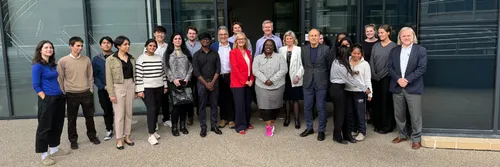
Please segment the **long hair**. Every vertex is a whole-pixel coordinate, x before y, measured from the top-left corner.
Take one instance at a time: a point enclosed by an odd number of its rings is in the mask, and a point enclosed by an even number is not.
[[[342,45],[343,41],[347,41],[349,43],[349,47],[352,47],[353,45],[353,44],[350,38],[346,36],[347,37],[342,38],[339,43],[339,46],[336,47],[340,47]]]
[[[32,61],[32,64],[41,63],[39,64],[46,65],[50,65],[48,66],[53,67],[57,66],[56,62],[55,61],[55,51],[53,43],[47,40],[43,40],[39,42],[35,50],[35,55]],[[52,46],[53,50],[53,52],[51,56],[49,57],[48,62],[44,59],[42,57],[41,51],[44,44],[46,44],[46,43],[50,44]]]
[[[398,39],[397,43],[398,45],[402,45],[402,42],[400,37],[402,32],[404,31],[408,31],[407,30],[411,32],[413,37],[412,36],[412,41],[414,44],[418,44],[418,40],[416,36],[415,32],[412,28],[408,27],[404,27],[399,31],[398,35],[397,39]]]
[[[271,41],[273,45],[274,49],[273,50],[274,53],[278,53],[275,42],[273,42],[275,41],[271,39],[267,39],[264,43],[264,45],[263,45],[261,53],[264,53],[265,49],[265,43],[268,43],[266,42]]]
[[[180,47],[183,54],[186,55],[189,61],[192,62],[192,56],[190,52],[187,47],[186,47],[184,38],[182,34],[177,32],[171,36],[169,41],[168,46],[163,56],[164,58],[165,65],[168,69],[170,68],[169,59],[171,54],[175,51],[175,47],[173,43],[173,40],[175,36],[179,35],[181,39],[182,42]]]
[[[238,48],[238,38],[241,38],[241,36],[244,36],[246,40],[245,39],[245,43],[243,47],[246,50],[250,49],[249,48],[248,39],[245,34],[246,33],[241,32],[239,33],[237,33],[235,37],[236,37],[235,40],[234,45],[233,43],[233,48],[231,49],[235,49]]]
[[[347,70],[348,74],[352,75],[353,73],[351,67],[350,69],[349,59],[348,61],[351,52],[349,47],[345,46],[340,46],[339,48],[338,46],[337,53],[335,59],[338,60],[340,64],[344,66]]]
[[[340,32],[342,33],[338,33],[336,37],[334,39],[334,47],[336,48],[340,46],[341,42],[338,42],[338,36],[343,35],[346,37],[348,37],[348,34],[345,32]]]

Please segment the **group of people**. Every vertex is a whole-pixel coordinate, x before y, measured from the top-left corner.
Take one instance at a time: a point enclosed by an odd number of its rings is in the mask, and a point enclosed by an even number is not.
[[[318,141],[324,141],[326,126],[326,103],[329,95],[334,105],[334,121],[333,140],[345,144],[364,140],[366,134],[366,114],[371,118],[376,132],[384,134],[392,131],[395,125],[401,134],[392,143],[399,143],[407,139],[410,132],[413,143],[412,148],[420,148],[420,134],[422,126],[420,95],[423,91],[423,75],[426,69],[426,49],[418,45],[414,31],[406,27],[399,32],[397,45],[390,40],[391,27],[385,24],[377,28],[371,24],[365,27],[367,39],[361,44],[353,44],[345,32],[340,34],[332,47],[325,45],[325,40],[320,41],[321,35],[318,29],[310,29],[307,44],[300,47],[293,31],[287,31],[282,38],[272,34],[274,24],[267,19],[261,24],[264,34],[256,43],[256,50],[252,49],[251,42],[243,32],[241,23],[235,22],[232,26],[234,35],[230,38],[228,29],[224,26],[218,28],[218,42],[212,43],[210,33],[200,33],[194,26],[186,30],[187,41],[181,33],[174,33],[166,44],[165,39],[166,29],[160,25],[155,28],[154,39],[146,40],[144,53],[136,58],[129,53],[130,41],[126,36],[118,36],[114,40],[106,36],[99,41],[102,52],[91,60],[88,56],[81,55],[83,40],[79,37],[73,37],[68,41],[72,52],[55,63],[53,44],[49,41],[41,41],[36,47],[32,71],[33,87],[38,95],[38,126],[36,138],[36,153],[42,153],[42,165],[51,165],[55,163],[51,156],[66,155],[70,152],[58,148],[64,122],[65,109],[68,117],[68,137],[72,149],[78,149],[76,122],[79,105],[83,108],[88,137],[93,144],[100,144],[94,125],[93,92],[95,84],[98,91],[99,102],[103,110],[106,129],[105,141],[116,137],[116,149],[123,150],[125,144],[132,147],[135,142],[131,139],[132,103],[135,98],[142,99],[147,109],[148,142],[152,145],[158,144],[158,117],[161,109],[163,118],[160,124],[171,127],[172,136],[189,133],[186,124],[191,125],[196,107],[201,128],[200,137],[207,137],[206,106],[210,106],[210,131],[222,135],[220,128],[228,127],[243,135],[248,130],[254,128],[250,122],[252,101],[256,102],[260,112],[260,117],[266,125],[266,136],[274,136],[276,120],[282,107],[286,108],[284,126],[289,126],[292,110],[296,129],[300,129],[299,112],[299,100],[304,100],[304,116],[307,128],[299,136],[304,137],[314,133],[313,124],[313,109],[315,104],[318,117]],[[411,116],[411,132],[406,129],[406,111],[407,105]],[[374,35],[377,29],[378,38]],[[112,51],[113,45],[117,51]]]

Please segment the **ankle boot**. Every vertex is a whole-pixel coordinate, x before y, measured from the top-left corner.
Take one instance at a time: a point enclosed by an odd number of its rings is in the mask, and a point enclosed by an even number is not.
[[[300,129],[301,127],[299,117],[295,117],[294,121],[295,119],[295,129]]]
[[[285,119],[283,125],[283,126],[288,127],[290,123],[290,116],[289,111],[286,111],[285,114]]]
[[[186,123],[187,122],[184,121],[180,122],[180,132],[182,132],[184,134],[189,134],[189,132],[186,128]]]
[[[178,127],[177,129],[178,125],[176,124],[172,124],[172,129],[171,127],[172,135],[175,136],[179,136],[180,135],[179,132]]]

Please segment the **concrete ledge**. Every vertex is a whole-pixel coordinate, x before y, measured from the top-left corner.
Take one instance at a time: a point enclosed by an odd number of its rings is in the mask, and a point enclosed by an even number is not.
[[[422,146],[428,148],[435,148],[433,149],[440,148],[451,149],[472,150],[477,150],[496,151],[500,151],[500,139],[475,138],[448,137],[428,136],[422,136]]]

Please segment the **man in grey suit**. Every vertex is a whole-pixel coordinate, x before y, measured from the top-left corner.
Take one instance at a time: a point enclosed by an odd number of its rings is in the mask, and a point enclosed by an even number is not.
[[[388,64],[388,70],[391,77],[390,86],[390,90],[393,94],[394,112],[397,127],[399,134],[392,142],[396,144],[407,140],[408,134],[406,127],[406,108],[408,104],[411,121],[411,129],[412,149],[419,149],[421,146],[422,116],[421,95],[424,90],[424,85],[423,76],[426,71],[427,65],[427,52],[424,47],[417,45],[417,38],[412,28],[405,27],[400,30],[398,37],[398,43],[400,46],[393,48],[390,53]]]
[[[309,44],[302,46],[301,53],[301,58],[304,69],[303,83],[304,103],[304,113],[307,126],[306,130],[300,134],[302,138],[314,133],[313,124],[313,106],[315,96],[316,98],[316,106],[318,110],[318,120],[319,124],[318,129],[318,135],[317,140],[322,142],[325,138],[326,120],[326,98],[329,81],[329,72],[331,63],[331,59],[329,55],[329,47],[319,43],[319,38],[320,32],[316,29],[311,29],[309,32]]]

